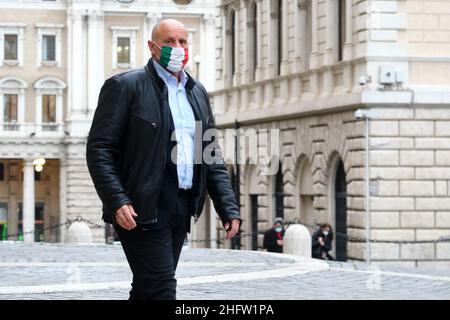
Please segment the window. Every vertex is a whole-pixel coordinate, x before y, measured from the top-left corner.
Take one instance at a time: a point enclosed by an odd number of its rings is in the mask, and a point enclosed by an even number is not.
[[[281,66],[283,55],[282,57],[283,51],[283,36],[284,38],[283,29],[283,2],[282,0],[278,0],[277,21],[278,22],[277,29],[277,67],[276,74],[279,75],[281,74]]]
[[[4,241],[4,240],[8,240],[7,227],[8,206],[8,204],[6,203],[0,203],[0,239]]]
[[[283,29],[283,0],[271,0],[270,3],[270,35],[270,43],[271,49],[269,54],[270,56],[270,63],[273,67],[273,75],[277,76],[281,74],[281,63],[283,59],[283,49],[284,39],[285,33]]]
[[[112,62],[113,68],[134,68],[136,65],[136,33],[139,28],[134,26],[111,26],[112,34],[112,57],[113,61]]]
[[[16,94],[4,94],[3,122],[7,123],[16,122],[18,121],[18,95]]]
[[[56,41],[56,37],[53,35],[44,35],[43,38],[43,42],[42,40],[43,45],[42,52],[44,61],[56,61],[56,47],[55,49]]]
[[[63,24],[43,23],[38,23],[34,26],[37,28],[37,46],[38,50],[37,59],[37,67],[46,66],[51,66],[61,67],[62,55],[62,30],[65,26]]]
[[[118,37],[117,42],[117,62],[120,63],[124,63],[129,64],[130,62],[130,38],[126,37]]]
[[[232,86],[233,82],[233,78],[235,73],[237,69],[236,52],[236,25],[235,12],[232,8],[228,15],[227,21],[226,32],[226,60],[227,70],[226,68],[227,85]]]
[[[56,95],[50,95],[44,94],[46,95],[42,95],[42,121],[43,123],[47,123],[56,122]]]
[[[4,53],[4,59],[7,60],[18,60],[18,36],[14,34],[5,34],[4,36],[5,40]]]
[[[234,77],[234,75],[236,71],[236,55],[235,50],[236,50],[235,46],[236,38],[235,40],[236,35],[235,18],[235,13],[233,12],[231,19],[231,45],[231,66],[232,68],[231,73]]]
[[[0,23],[0,67],[4,65],[15,66],[23,66],[23,42],[24,30],[27,24],[15,23],[8,23]]]
[[[0,181],[4,181],[5,180],[4,165],[3,163],[0,163]]]
[[[25,91],[27,84],[24,80],[14,77],[7,77],[0,79],[0,130],[7,131],[20,131],[21,122],[22,124],[25,119]]]
[[[346,39],[345,40],[346,30],[346,0],[339,0],[338,6],[338,52],[337,56],[339,62],[343,60],[343,55],[344,47]]]
[[[63,121],[63,92],[67,85],[60,79],[53,77],[44,77],[36,82],[34,85],[36,92],[36,118],[37,130],[36,134],[40,134],[43,132],[56,132],[63,133],[61,124]]]
[[[44,239],[44,224],[45,208],[44,203],[40,202],[36,202],[35,205],[35,242],[42,242]],[[18,240],[23,242],[23,203],[19,201],[17,210],[18,214],[18,235],[19,233]]]
[[[304,62],[302,66],[306,69],[310,69],[310,57],[312,53],[312,37],[313,39],[312,32],[312,19],[313,21],[312,12],[312,5],[311,0],[306,0],[299,10],[303,10],[303,16],[304,18],[301,24],[300,23],[301,28],[299,31],[303,40],[303,45],[301,53],[302,53],[302,58]]]
[[[250,50],[248,64],[249,62],[249,80],[254,81],[256,77],[255,75],[256,69],[258,63],[258,59],[257,55],[258,47],[257,22],[258,24],[257,17],[257,5],[254,1],[250,7],[249,25],[248,23],[249,29],[250,46],[249,48]]]

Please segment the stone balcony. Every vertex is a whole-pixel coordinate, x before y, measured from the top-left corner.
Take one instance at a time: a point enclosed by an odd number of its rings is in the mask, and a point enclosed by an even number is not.
[[[60,123],[29,123],[12,122],[8,123],[0,123],[0,138],[22,138],[31,137],[54,138],[63,138],[65,133],[64,132],[64,124]]]
[[[302,72],[283,75],[273,78],[226,87],[211,93],[211,98],[216,121],[218,126],[228,126],[236,121],[249,123],[288,118],[295,115],[322,112],[332,109],[339,109],[352,107],[362,102],[362,90],[357,81],[358,77],[365,73],[365,61],[361,59],[347,61]]]

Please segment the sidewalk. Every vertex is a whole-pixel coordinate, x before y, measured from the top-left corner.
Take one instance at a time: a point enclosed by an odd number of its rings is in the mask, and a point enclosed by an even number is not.
[[[368,267],[363,263],[345,263],[303,259],[289,255],[250,251],[195,249],[184,248],[177,273],[178,285],[178,299],[368,299],[450,299],[450,271],[432,272],[424,273],[415,269],[409,270],[393,270],[383,269],[373,266]],[[0,286],[0,299],[127,299],[131,280],[131,274],[120,245],[88,245],[0,243],[0,271],[2,275]]]

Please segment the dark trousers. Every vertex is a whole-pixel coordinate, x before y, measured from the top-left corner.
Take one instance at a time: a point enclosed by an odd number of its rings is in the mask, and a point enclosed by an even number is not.
[[[153,299],[176,300],[176,284],[175,273],[182,247],[190,225],[190,216],[189,212],[191,197],[189,193],[179,193],[177,199],[175,208],[169,221],[166,225],[159,229],[155,230],[147,230],[138,226],[130,231],[126,230],[115,224],[115,228],[120,240],[133,275],[132,288],[130,292],[129,300],[144,300]]]

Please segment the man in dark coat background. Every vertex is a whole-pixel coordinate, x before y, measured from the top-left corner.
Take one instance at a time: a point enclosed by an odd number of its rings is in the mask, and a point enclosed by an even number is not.
[[[283,219],[281,218],[276,218],[274,222],[274,226],[265,232],[263,241],[264,247],[265,248],[266,248],[268,252],[273,252],[282,253],[283,251],[283,240],[285,231],[283,227]]]
[[[155,26],[148,44],[152,57],[144,68],[128,71],[114,76],[106,80],[101,90],[98,103],[87,142],[87,164],[97,192],[103,204],[103,218],[105,222],[112,223],[119,237],[133,275],[130,299],[176,299],[176,285],[175,272],[185,237],[190,228],[191,215],[197,220],[202,211],[207,190],[227,233],[227,239],[231,239],[238,231],[241,221],[234,193],[223,161],[205,161],[202,156],[208,144],[202,138],[205,131],[214,128],[214,121],[208,95],[204,87],[183,70],[188,58],[187,29],[181,22],[168,18]],[[217,147],[214,151],[214,159],[223,160]]]

